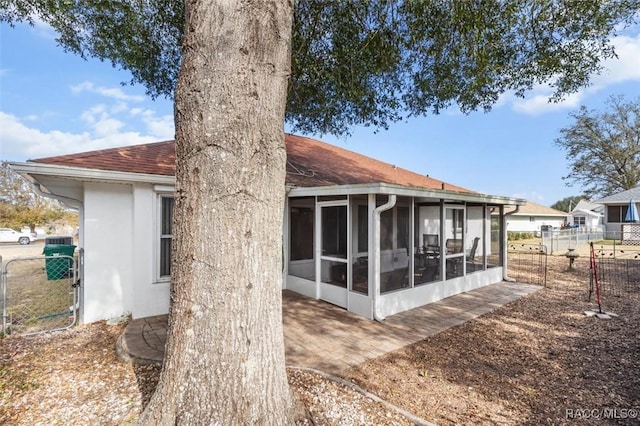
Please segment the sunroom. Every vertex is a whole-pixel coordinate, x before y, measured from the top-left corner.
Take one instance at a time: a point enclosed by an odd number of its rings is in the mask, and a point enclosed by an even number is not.
[[[520,200],[474,193],[416,188],[383,183],[305,188],[290,188],[285,214],[285,288],[313,298],[320,299],[372,319],[381,320],[388,316],[457,294],[502,281],[505,261],[504,205],[520,204]]]

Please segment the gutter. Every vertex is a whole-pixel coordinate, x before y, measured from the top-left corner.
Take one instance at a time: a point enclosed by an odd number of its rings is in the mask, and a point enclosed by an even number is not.
[[[390,194],[389,197],[388,202],[375,208],[373,214],[373,251],[374,267],[372,280],[373,282],[373,319],[381,323],[386,318],[378,316],[378,302],[380,295],[380,221],[381,213],[394,207],[396,203],[397,197],[395,194]]]
[[[136,182],[175,186],[175,176],[127,172],[82,168],[76,167],[55,165],[43,163],[28,162],[24,163],[14,162],[9,162],[11,168],[21,174],[56,176],[76,180],[92,180],[114,182]]]
[[[507,217],[519,212],[521,206],[517,204],[515,210],[504,214],[503,217],[503,227],[504,231],[503,246],[504,253],[503,272],[503,280],[509,282],[515,282],[516,280],[508,276],[508,263],[507,248],[508,244],[507,223]]]

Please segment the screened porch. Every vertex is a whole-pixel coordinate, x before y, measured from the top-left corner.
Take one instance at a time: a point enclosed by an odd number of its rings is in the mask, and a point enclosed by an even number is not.
[[[501,280],[501,274],[490,270],[502,267],[502,204],[475,201],[447,199],[423,196],[398,196],[394,194],[374,194],[368,193],[325,196],[302,196],[288,198],[287,214],[285,282],[286,288],[316,298],[324,300],[371,318],[376,317],[379,312],[390,314]]]

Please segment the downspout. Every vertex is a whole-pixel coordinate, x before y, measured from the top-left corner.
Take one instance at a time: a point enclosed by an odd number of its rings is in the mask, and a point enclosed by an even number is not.
[[[520,208],[520,205],[516,205],[516,207],[513,211],[505,213],[503,216],[503,228],[504,232],[503,245],[502,249],[503,251],[503,280],[509,282],[515,282],[516,280],[508,276],[508,261],[507,250],[508,244],[507,221],[507,217],[514,214],[519,212]]]
[[[381,213],[394,207],[396,203],[397,198],[395,194],[390,194],[387,203],[377,207],[374,209],[373,218],[374,231],[373,240],[374,249],[373,257],[374,261],[373,280],[373,319],[381,323],[385,318],[378,316],[378,301],[380,294],[380,221]]]
[[[80,210],[83,203],[79,200],[68,197],[53,194],[49,193],[43,192],[41,188],[41,184],[37,182],[33,182],[32,184],[34,191],[38,195],[46,198],[50,198],[70,204],[76,204],[76,206],[69,205],[69,207],[76,208]]]

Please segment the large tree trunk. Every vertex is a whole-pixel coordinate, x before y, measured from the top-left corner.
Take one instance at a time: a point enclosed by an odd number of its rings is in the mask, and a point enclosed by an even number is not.
[[[168,345],[158,389],[140,420],[140,424],[283,424],[289,421],[291,403],[285,368],[281,307],[282,258],[282,229],[286,152],[284,142],[283,123],[290,63],[290,45],[293,5],[290,0],[254,1],[227,1],[187,0],[183,61],[175,97],[176,139],[176,198],[174,228],[174,251]]]

